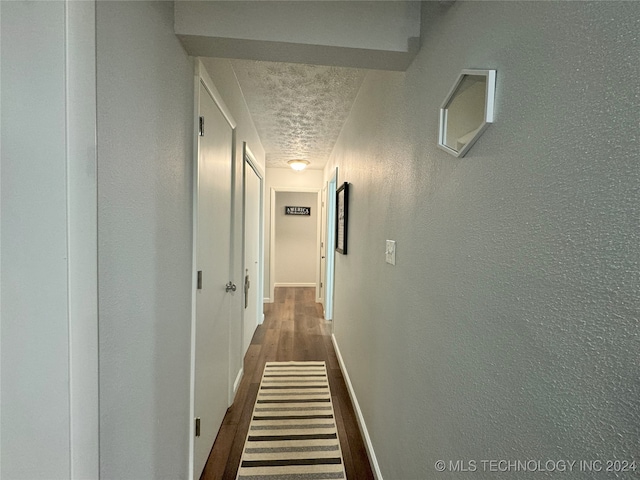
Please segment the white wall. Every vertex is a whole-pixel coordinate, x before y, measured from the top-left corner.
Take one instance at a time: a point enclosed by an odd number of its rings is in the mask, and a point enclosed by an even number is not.
[[[98,129],[100,329],[100,443],[101,479],[128,479],[185,478],[188,472],[189,418],[189,384],[192,265],[192,169],[194,65],[173,33],[173,2],[97,2]]]
[[[335,334],[353,384],[385,479],[463,477],[436,473],[436,460],[473,460],[490,459],[636,459],[640,434],[638,341],[640,310],[640,188],[638,129],[640,63],[636,59],[640,4],[631,2],[424,2],[424,48],[405,74],[369,72],[326,171],[339,164],[340,182],[352,182],[348,256],[336,255]],[[463,68],[497,68],[496,121],[462,160],[436,148],[438,107]],[[385,239],[397,240],[397,266],[384,263]],[[585,478],[585,472],[562,473],[562,478]],[[477,478],[492,478],[496,474],[480,470]]]
[[[408,1],[368,1],[329,3],[322,1],[291,1],[268,4],[251,1],[209,3],[194,1],[182,1],[176,4],[176,33],[181,34],[278,42],[313,44],[365,49],[374,49],[398,51],[406,50],[408,36],[419,37],[419,3]]]
[[[202,62],[237,124],[235,138],[235,163],[233,169],[233,189],[234,193],[233,216],[233,229],[234,241],[232,245],[232,280],[238,287],[238,292],[232,296],[232,318],[240,319],[244,312],[244,301],[241,293],[244,280],[244,273],[242,268],[243,256],[242,246],[243,230],[243,179],[242,175],[243,157],[243,142],[246,142],[260,167],[264,170],[265,164],[265,153],[234,72],[228,59],[202,58]],[[242,351],[241,321],[231,321],[230,326],[230,376],[232,383],[237,378],[238,374],[243,367],[244,351]]]
[[[420,26],[420,3],[415,1],[343,1],[339,2],[311,1],[261,2],[251,1],[217,2],[181,1],[175,3],[175,30],[191,55],[306,63],[367,68],[379,68],[404,70],[416,53]]]
[[[308,286],[315,286],[317,282],[318,246],[318,234],[317,230],[318,214],[317,208],[318,194],[314,193],[290,192],[277,192],[275,206],[275,233],[274,237],[275,253],[275,285]],[[285,206],[295,206],[310,207],[311,216],[285,215]]]
[[[2,222],[1,301],[1,441],[0,478],[96,478],[98,473],[97,284],[96,263],[95,84],[94,2],[59,2],[1,2],[0,7],[2,39],[2,82],[1,214]]]
[[[305,170],[301,172],[297,172],[291,169],[277,168],[267,168],[265,175],[265,200],[264,198],[265,211],[265,292],[264,290],[265,301],[273,301],[270,297],[271,288],[270,259],[270,250],[271,226],[270,222],[271,214],[271,188],[301,189],[316,188],[321,189],[323,185],[323,172],[320,170]]]
[[[69,478],[69,421],[68,321],[67,288],[65,110],[65,18],[64,3],[34,4],[2,2],[2,312],[2,478],[44,478],[48,476]],[[33,461],[34,452],[39,461]]]

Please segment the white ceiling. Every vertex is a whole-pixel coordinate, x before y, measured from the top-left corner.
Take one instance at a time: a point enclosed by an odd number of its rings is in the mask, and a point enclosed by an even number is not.
[[[348,68],[246,60],[230,60],[265,150],[267,167],[288,167],[287,160],[301,158],[312,162],[308,168],[322,169],[326,163],[349,113],[365,75],[365,70]]]

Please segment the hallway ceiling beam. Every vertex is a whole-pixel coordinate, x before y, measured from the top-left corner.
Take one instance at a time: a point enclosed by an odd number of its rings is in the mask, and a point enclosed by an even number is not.
[[[420,2],[412,1],[179,1],[175,3],[175,20],[174,29],[189,54],[195,56],[245,59],[398,71],[406,70],[419,49],[420,24]]]

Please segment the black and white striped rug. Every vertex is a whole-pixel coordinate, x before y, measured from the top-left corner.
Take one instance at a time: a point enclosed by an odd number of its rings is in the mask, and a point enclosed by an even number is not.
[[[237,480],[317,480],[346,478],[331,398],[325,362],[266,362],[238,472]]]

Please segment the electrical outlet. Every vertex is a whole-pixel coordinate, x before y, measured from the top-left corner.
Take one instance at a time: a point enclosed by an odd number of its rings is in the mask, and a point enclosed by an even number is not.
[[[386,243],[386,262],[392,265],[396,265],[396,242],[392,240],[387,240]]]

